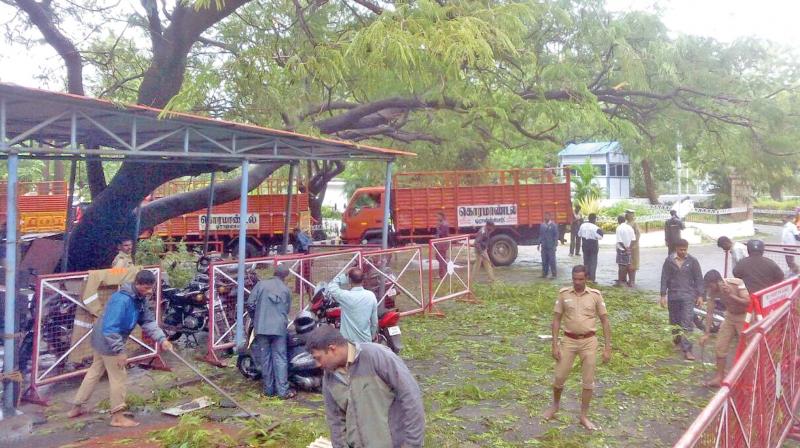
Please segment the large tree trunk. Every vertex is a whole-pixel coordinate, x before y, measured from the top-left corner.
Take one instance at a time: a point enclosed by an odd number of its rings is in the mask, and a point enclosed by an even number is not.
[[[320,226],[322,225],[322,206],[327,188],[327,184],[336,176],[342,173],[345,167],[344,163],[340,161],[325,161],[321,162],[313,161],[309,161],[308,170],[308,182],[307,186],[301,186],[300,191],[308,193],[309,197],[309,206],[311,217],[314,223]],[[326,238],[322,231],[316,231],[312,236],[316,239],[322,239]]]
[[[646,193],[648,199],[650,203],[655,205],[659,203],[655,183],[652,174],[651,166],[649,160],[643,159],[641,163],[642,169],[642,174],[645,185]]]
[[[783,200],[782,195],[782,190],[783,186],[779,183],[770,183],[769,188],[771,198],[776,201],[781,201]]]

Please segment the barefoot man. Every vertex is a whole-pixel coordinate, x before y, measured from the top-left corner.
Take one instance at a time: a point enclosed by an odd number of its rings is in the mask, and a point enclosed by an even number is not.
[[[580,423],[588,430],[599,429],[587,418],[594,387],[594,375],[598,343],[596,335],[596,318],[601,319],[605,343],[602,358],[604,363],[611,359],[611,330],[604,302],[600,291],[586,287],[587,270],[582,264],[572,268],[572,287],[561,288],[555,304],[552,331],[553,336],[552,355],[556,361],[555,376],[553,387],[553,404],[543,415],[546,420],[552,419],[559,410],[561,396],[565,381],[572,367],[576,356],[580,357],[582,368],[582,385]],[[558,341],[563,318],[564,338],[560,345]]]
[[[710,332],[716,299],[720,299],[725,306],[724,320],[721,325],[718,333],[715,350],[716,354],[716,375],[710,380],[704,384],[708,387],[719,387],[724,377],[728,354],[732,340],[741,336],[745,322],[747,309],[751,301],[749,293],[743,281],[737,278],[723,278],[717,270],[710,270],[705,274],[704,279],[705,288],[708,296],[705,332],[699,342],[701,346],[705,345],[710,336]]]

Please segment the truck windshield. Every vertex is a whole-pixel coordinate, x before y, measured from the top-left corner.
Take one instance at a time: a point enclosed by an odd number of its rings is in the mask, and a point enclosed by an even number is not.
[[[355,215],[359,213],[362,209],[377,208],[380,206],[380,194],[376,193],[371,194],[363,194],[356,197],[351,210],[351,215]]]

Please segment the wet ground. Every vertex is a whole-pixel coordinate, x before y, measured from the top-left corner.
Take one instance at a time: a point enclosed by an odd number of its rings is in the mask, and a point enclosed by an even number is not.
[[[525,283],[541,280],[541,253],[533,246],[520,246],[517,261],[509,267],[494,268],[497,278],[507,283]],[[664,248],[640,248],[640,269],[637,274],[637,289],[650,291],[654,291],[654,297],[658,294],[662,267],[668,251]],[[724,273],[725,261],[724,252],[716,246],[716,242],[706,241],[702,244],[689,246],[689,253],[699,260],[703,273],[714,268]],[[618,276],[614,248],[601,246],[598,258],[597,283],[601,285],[612,285]],[[572,266],[583,263],[583,256],[569,256],[569,245],[560,245],[557,250],[557,265],[558,277],[556,282],[568,285],[570,281],[570,271]],[[780,239],[780,227],[758,226],[758,237],[769,243],[777,243]],[[772,257],[784,269],[782,256]],[[486,281],[485,273],[481,272],[478,277],[479,282]]]

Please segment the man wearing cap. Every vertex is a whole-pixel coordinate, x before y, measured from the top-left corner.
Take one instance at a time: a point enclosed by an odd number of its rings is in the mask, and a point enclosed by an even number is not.
[[[287,341],[288,316],[291,306],[291,293],[284,280],[288,276],[289,271],[286,265],[280,264],[275,269],[274,276],[269,279],[259,281],[252,290],[247,301],[248,311],[253,319],[253,330],[256,336],[253,346],[254,359],[261,364],[263,392],[266,396],[278,396],[283,399],[288,399],[295,396],[296,392],[289,387],[288,376]]]
[[[580,423],[589,431],[598,429],[588,418],[588,412],[593,393],[596,358],[598,343],[596,335],[596,321],[598,317],[602,324],[604,338],[603,363],[608,362],[611,357],[611,328],[603,298],[599,290],[586,287],[586,269],[582,264],[572,268],[572,286],[560,289],[555,305],[552,326],[552,356],[557,361],[553,386],[553,405],[542,415],[546,421],[552,419],[559,410],[561,396],[565,382],[571,370],[576,356],[580,357],[582,372],[582,387],[580,417]],[[564,326],[564,337],[559,345],[559,338],[562,321]]]
[[[628,287],[635,287],[636,272],[639,270],[640,256],[639,244],[640,236],[640,229],[638,225],[635,221],[635,210],[631,209],[626,209],[625,214],[625,218],[629,226],[630,225],[634,232],[634,239],[631,243],[631,262],[628,268]]]
[[[717,299],[721,300],[725,307],[724,319],[717,334],[716,349],[716,375],[704,385],[711,387],[719,387],[724,377],[727,359],[731,343],[735,337],[740,337],[745,323],[747,309],[751,301],[748,291],[743,281],[737,278],[723,278],[717,270],[710,270],[705,274],[704,279],[705,288],[708,295],[705,334],[700,338],[699,345],[704,346],[710,336],[713,315]]]
[[[747,242],[747,248],[749,256],[740,261],[733,270],[734,277],[739,278],[743,280],[748,290],[752,293],[758,292],[770,286],[780,282],[784,279],[783,271],[775,262],[768,258],[763,256],[764,250],[764,243],[760,240],[754,239]]]
[[[626,221],[623,215],[617,216],[618,225],[616,231],[616,262],[618,265],[618,277],[613,286],[622,286],[628,284],[628,273],[631,263],[632,254],[631,245],[636,238],[634,230]]]
[[[670,218],[666,220],[664,226],[665,242],[668,248],[668,255],[674,253],[677,242],[681,239],[681,232],[685,227],[683,221],[679,218],[676,210],[670,210]]]
[[[581,248],[581,239],[579,235],[579,230],[584,221],[583,217],[580,211],[581,207],[577,204],[574,209],[573,218],[570,229],[570,239],[569,254],[571,255],[580,256]]]

